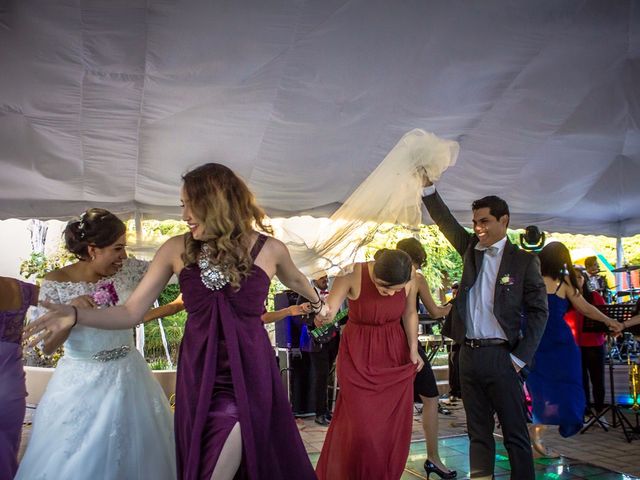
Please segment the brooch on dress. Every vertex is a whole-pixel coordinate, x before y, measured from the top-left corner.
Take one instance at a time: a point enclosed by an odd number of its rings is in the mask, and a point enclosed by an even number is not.
[[[198,265],[201,271],[200,275],[203,283],[209,289],[214,291],[222,289],[229,281],[228,277],[218,266],[211,263],[211,248],[207,243],[203,243],[198,258]]]

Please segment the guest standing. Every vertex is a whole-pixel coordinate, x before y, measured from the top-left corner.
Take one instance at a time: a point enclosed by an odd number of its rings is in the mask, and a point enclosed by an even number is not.
[[[599,332],[583,332],[584,315],[572,306],[564,317],[571,329],[581,352],[582,366],[582,379],[586,402],[588,406],[592,406],[596,414],[604,409],[605,403],[605,348],[606,334]],[[604,298],[597,292],[591,290],[586,273],[575,269],[578,286],[585,300],[593,306],[605,305]],[[593,403],[589,400],[593,397]]]
[[[544,329],[547,317],[547,302],[537,257],[516,248],[506,236],[509,219],[509,208],[505,201],[493,195],[473,202],[473,234],[461,226],[443,202],[432,183],[425,176],[423,200],[433,220],[463,258],[464,266],[458,295],[453,302],[452,313],[442,332],[461,345],[460,360],[460,379],[470,441],[470,457],[471,477],[489,478],[493,475],[495,458],[494,413],[498,415],[511,467],[512,479],[529,480],[535,478],[531,448],[527,432],[523,390],[518,373],[526,365],[530,363]],[[526,329],[523,325],[523,315],[527,318]]]
[[[340,390],[335,410],[317,466],[317,474],[320,479],[363,479],[398,480],[401,476],[408,457],[413,415],[413,382],[415,374],[423,365],[417,350],[417,313],[415,304],[416,292],[411,277],[412,272],[411,259],[406,253],[398,250],[380,250],[372,262],[356,264],[353,273],[335,279],[328,301],[330,312],[337,312],[345,298],[349,298],[349,320],[344,329],[339,349],[337,371]]]
[[[340,338],[340,332],[336,329],[331,339],[324,343],[317,342],[309,333],[312,328],[315,315],[311,314],[300,317],[307,319],[307,323],[303,326],[303,332],[307,334],[309,356],[311,364],[311,376],[313,383],[311,390],[313,394],[315,410],[315,423],[324,426],[328,426],[332,417],[328,409],[328,384],[329,374],[338,353]],[[328,277],[326,272],[320,272],[311,282],[319,297],[325,300],[329,294],[328,287]],[[299,297],[298,304],[303,304],[310,301],[303,297]]]
[[[428,477],[431,473],[436,473],[440,478],[447,479],[456,478],[457,472],[446,467],[439,456],[438,441],[438,417],[439,395],[436,379],[424,348],[419,342],[418,350],[425,366],[417,373],[414,383],[414,390],[423,404],[422,415],[422,424],[427,450],[427,458],[423,464]],[[426,308],[432,318],[436,319],[446,317],[451,309],[451,304],[444,307],[437,306],[431,294],[430,288],[425,278],[418,270],[426,264],[426,253],[420,242],[414,238],[407,238],[398,242],[396,248],[405,252],[411,257],[413,269],[412,277],[417,286],[418,298]]]
[[[209,162],[184,175],[181,195],[183,218],[191,231],[167,241],[158,251],[141,283],[123,306],[99,310],[79,309],[77,317],[69,306],[49,304],[51,312],[34,323],[27,333],[46,337],[74,324],[76,317],[79,324],[110,329],[129,328],[140,322],[144,314],[174,273],[178,275],[188,317],[180,350],[176,393],[175,429],[179,479],[221,480],[235,478],[262,479],[313,479],[315,475],[298,432],[261,317],[272,276],[277,275],[282,283],[310,299],[315,311],[320,311],[321,303],[304,276],[295,266],[284,244],[255,230],[271,231],[264,222],[265,215],[246,185],[229,167]]]
[[[12,278],[0,277],[0,345],[0,409],[1,413],[0,418],[0,480],[12,480],[17,470],[17,458],[26,406],[25,398],[27,394],[25,384],[25,378],[22,363],[22,352],[21,343],[25,314],[29,306],[38,304],[38,287]]]
[[[534,359],[534,363],[526,382],[532,401],[533,424],[532,441],[534,448],[541,454],[547,456],[557,455],[547,450],[542,440],[545,425],[558,425],[560,434],[564,437],[572,436],[582,428],[585,405],[585,398],[582,379],[581,354],[569,327],[564,318],[570,304],[581,313],[606,324],[611,330],[620,331],[622,327],[618,322],[607,317],[582,297],[575,274],[567,269],[573,265],[568,250],[561,242],[552,242],[545,246],[538,254],[548,299],[549,311],[548,321]]]

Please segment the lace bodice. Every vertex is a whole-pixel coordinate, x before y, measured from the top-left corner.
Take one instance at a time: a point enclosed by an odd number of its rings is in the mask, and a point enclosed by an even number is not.
[[[78,325],[72,330],[65,344],[65,358],[88,359],[98,352],[116,349],[125,345],[134,348],[133,329],[119,330],[104,330]],[[95,290],[96,284],[84,282],[61,282],[44,280],[40,289],[40,301],[45,300],[57,303],[67,304],[76,297],[83,295],[91,295]],[[111,277],[103,279],[102,281],[112,281],[119,298],[118,304],[122,304],[126,301],[142,278],[148,266],[148,262],[135,259],[127,259],[120,271]],[[37,318],[46,312],[45,308],[39,307],[34,309],[30,318]]]
[[[32,302],[36,287],[34,285],[18,281],[20,286],[22,301],[20,308],[14,311],[0,311],[0,342],[20,343],[24,319],[24,315]]]

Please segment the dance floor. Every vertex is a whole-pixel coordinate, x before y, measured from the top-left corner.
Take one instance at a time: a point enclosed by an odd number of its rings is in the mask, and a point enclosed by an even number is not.
[[[562,457],[557,459],[539,458],[535,460],[536,479],[558,480],[563,479],[615,480],[632,480],[640,478],[633,476],[614,472],[603,467],[592,465],[583,461]],[[440,439],[440,451],[441,457],[448,467],[458,471],[458,479],[468,478],[469,472],[468,454],[469,448],[469,438],[466,435]],[[414,441],[411,445],[410,455],[402,479],[411,480],[427,478],[423,466],[426,456],[426,450],[424,441]],[[510,479],[510,469],[507,454],[501,442],[497,441],[495,479]],[[310,458],[315,466],[319,453],[310,453]],[[438,479],[437,474],[432,474],[431,479]]]

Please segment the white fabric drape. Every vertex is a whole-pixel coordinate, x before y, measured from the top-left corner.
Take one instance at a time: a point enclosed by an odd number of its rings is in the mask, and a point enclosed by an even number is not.
[[[52,1],[6,0],[0,10],[0,218],[69,218],[92,206],[104,206],[122,215],[137,211],[160,218],[177,214],[180,175],[190,167],[209,161],[225,162],[245,178],[271,215],[330,214],[364,181],[404,133],[417,127],[461,144],[459,162],[442,177],[438,190],[461,221],[469,222],[471,200],[496,192],[510,203],[513,227],[534,224],[553,230],[628,235],[639,232],[640,222],[640,4],[631,0],[540,0],[536,2],[440,0],[324,0],[240,0],[228,3],[205,0]]]
[[[403,136],[381,163],[331,217],[329,221],[307,217],[293,217],[278,224],[276,235],[286,243],[296,266],[311,278],[323,271],[333,276],[347,271],[356,259],[357,252],[372,240],[376,232],[388,224],[417,228],[422,220],[422,206],[421,195],[423,173],[433,181],[438,181],[444,171],[455,164],[460,146],[455,142],[441,139],[431,133],[415,128]]]

